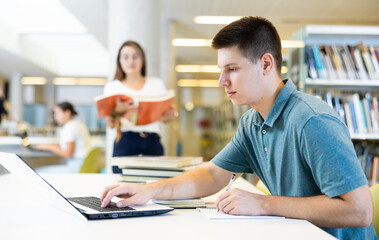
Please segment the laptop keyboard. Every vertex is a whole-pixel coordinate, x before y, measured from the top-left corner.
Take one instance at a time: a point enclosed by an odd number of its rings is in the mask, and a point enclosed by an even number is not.
[[[116,204],[112,202],[111,204],[104,208],[101,208],[101,202],[99,198],[95,197],[75,197],[71,198],[66,198],[70,201],[87,207],[98,211],[101,212],[123,211],[128,210],[136,210],[130,207],[126,207],[120,208],[115,205]]]

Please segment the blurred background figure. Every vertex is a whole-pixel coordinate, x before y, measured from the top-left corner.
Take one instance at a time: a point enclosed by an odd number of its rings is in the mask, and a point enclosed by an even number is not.
[[[84,160],[91,148],[89,132],[87,128],[81,121],[74,119],[77,114],[72,104],[68,102],[62,102],[54,107],[54,119],[61,127],[58,131],[58,133],[60,144],[41,144],[36,146],[36,149],[41,150],[50,151],[63,158],[67,159],[66,165],[56,165],[44,167],[35,170],[39,172],[75,173],[79,173]]]
[[[2,119],[4,115],[6,118],[6,119],[11,120],[11,118],[4,106],[4,100],[5,102],[4,95],[4,91],[2,87],[0,87],[0,124],[2,123]]]
[[[151,124],[136,126],[125,116],[130,116],[133,112],[137,111],[137,107],[130,101],[124,102],[118,101],[111,117],[107,117],[107,125],[112,128],[117,128],[118,135],[114,144],[113,156],[144,155],[157,156],[164,155],[164,150],[160,140],[159,130],[159,122],[155,122]],[[165,86],[162,80],[158,78],[146,77],[146,63],[145,54],[141,46],[137,43],[133,41],[126,41],[121,46],[118,52],[115,75],[114,80],[106,84],[104,90],[104,94],[111,94],[123,92],[127,95],[142,95],[146,96],[153,95],[161,95],[167,91]],[[161,122],[168,123],[178,115],[174,105],[171,110],[165,113]],[[121,171],[117,166],[112,167],[114,173],[121,173]]]

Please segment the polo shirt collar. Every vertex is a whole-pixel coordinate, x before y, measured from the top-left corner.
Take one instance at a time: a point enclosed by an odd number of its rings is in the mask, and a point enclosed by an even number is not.
[[[285,84],[281,91],[280,92],[266,119],[265,118],[264,124],[269,125],[267,126],[272,127],[274,123],[281,113],[290,97],[293,92],[296,91],[296,87],[291,80],[285,79],[287,80],[283,80],[284,84]],[[253,124],[258,126],[262,125],[263,119],[260,114],[256,111],[255,110],[255,114],[253,118]]]

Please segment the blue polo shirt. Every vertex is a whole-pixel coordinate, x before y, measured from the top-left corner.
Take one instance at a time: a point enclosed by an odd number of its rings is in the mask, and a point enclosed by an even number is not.
[[[331,198],[345,193],[367,184],[367,180],[358,161],[348,130],[335,111],[323,101],[313,96],[297,91],[295,85],[289,80],[284,80],[285,85],[279,94],[265,121],[257,111],[251,109],[242,116],[237,131],[231,140],[211,161],[218,166],[231,172],[248,173],[255,173],[263,182],[273,195],[305,197],[324,194]],[[373,224],[366,228],[350,228],[338,229],[322,228],[326,231],[340,239],[377,239]]]

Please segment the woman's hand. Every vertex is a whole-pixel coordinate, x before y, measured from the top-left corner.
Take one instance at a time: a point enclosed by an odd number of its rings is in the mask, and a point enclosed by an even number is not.
[[[116,104],[114,111],[117,113],[122,114],[129,113],[131,110],[132,112],[137,111],[138,107],[139,106],[135,106],[133,100],[123,101],[118,98],[117,97]]]
[[[115,122],[115,118],[111,117],[112,116],[107,116],[106,118],[106,122],[107,126],[111,128],[115,128],[116,124]]]
[[[167,123],[178,117],[179,114],[178,113],[176,105],[173,104],[171,107],[172,108],[163,114],[165,115],[163,115],[161,120],[163,123]]]

